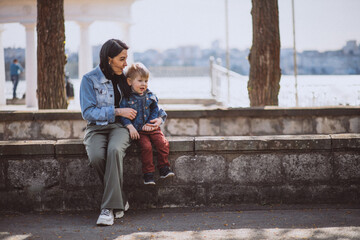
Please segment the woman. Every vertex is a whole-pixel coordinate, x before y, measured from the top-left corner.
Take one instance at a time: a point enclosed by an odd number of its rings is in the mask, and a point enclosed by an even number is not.
[[[122,98],[130,95],[131,89],[126,82],[125,76],[123,72],[127,64],[127,54],[128,46],[120,40],[115,39],[111,39],[103,44],[100,53],[100,64],[94,69],[83,76],[80,87],[80,101],[82,116],[88,123],[85,133],[84,142],[89,160],[91,165],[97,172],[104,187],[100,215],[97,221],[97,225],[112,225],[114,222],[114,217],[118,218],[122,217],[129,206],[127,199],[123,191],[123,159],[127,148],[130,144],[130,140],[128,131],[119,121],[120,116],[125,118],[134,119],[137,113],[134,109],[128,108],[119,108],[120,103]],[[159,114],[160,117],[154,120],[150,126],[156,129],[163,121],[161,117],[166,118],[166,113],[160,109]]]

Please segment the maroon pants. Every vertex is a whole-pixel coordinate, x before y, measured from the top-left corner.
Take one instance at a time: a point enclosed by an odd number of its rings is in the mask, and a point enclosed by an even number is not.
[[[145,175],[145,173],[155,172],[155,167],[153,161],[153,152],[152,143],[157,151],[157,165],[158,169],[159,169],[165,166],[170,166],[168,161],[169,149],[169,143],[160,129],[158,129],[150,132],[143,131],[139,131],[140,138],[138,141],[141,151],[142,167],[142,171]]]

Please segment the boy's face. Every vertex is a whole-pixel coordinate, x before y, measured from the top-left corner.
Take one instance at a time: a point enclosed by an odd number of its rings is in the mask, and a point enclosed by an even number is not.
[[[148,79],[143,77],[137,76],[133,79],[127,78],[127,81],[130,86],[131,86],[132,90],[140,95],[142,95],[146,90],[148,86]]]

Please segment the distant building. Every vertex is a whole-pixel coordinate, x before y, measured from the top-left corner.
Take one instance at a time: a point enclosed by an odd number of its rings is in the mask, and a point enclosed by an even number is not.
[[[214,50],[218,50],[221,49],[221,41],[219,40],[214,40],[211,44],[211,48]]]
[[[346,45],[340,50],[320,52],[318,51],[304,51],[300,53],[297,53],[297,68],[298,74],[306,74],[311,75],[318,74],[337,75],[360,74],[360,46],[356,44],[355,40],[347,41]],[[281,66],[282,74],[294,74],[293,52],[289,49],[287,50],[281,49],[281,60],[280,62]]]
[[[347,41],[346,45],[342,48],[344,54],[349,55],[360,55],[360,44],[359,47],[356,43],[356,40],[350,40],[352,41]]]
[[[134,52],[134,61],[140,61],[150,68],[152,67],[158,76],[164,74],[167,76],[172,74],[178,76],[192,74],[200,75],[206,73],[206,68],[209,68],[209,59],[212,55],[216,59],[220,59],[224,65],[226,56],[225,50],[220,47],[220,39],[212,42],[211,48],[203,49],[195,45],[181,46],[163,51],[159,51],[155,49],[149,49],[143,52]],[[308,75],[321,74],[360,74],[360,47],[354,39],[346,42],[345,46],[341,50],[320,52],[315,50],[309,51],[305,51],[297,53],[297,70],[298,74]],[[230,51],[230,69],[242,75],[248,75],[250,66],[247,58],[249,54],[250,49],[241,50],[233,48]],[[280,58],[280,65],[282,74],[286,75],[290,75],[294,74],[294,68],[293,49],[289,48],[285,49],[281,49]],[[10,79],[9,72],[9,67],[13,59],[17,57],[22,65],[26,67],[24,60],[25,56],[25,50],[20,48],[6,48],[4,52],[5,54],[5,61],[6,79]],[[67,57],[66,72],[68,72],[71,78],[78,78],[78,54],[66,51]],[[99,53],[101,45],[92,47],[94,67],[99,64]],[[166,71],[165,67],[169,68]],[[181,68],[184,68],[183,73]]]
[[[182,65],[187,66],[192,66],[196,65],[196,60],[201,58],[201,49],[197,46],[183,46],[179,47],[179,56],[182,62]]]

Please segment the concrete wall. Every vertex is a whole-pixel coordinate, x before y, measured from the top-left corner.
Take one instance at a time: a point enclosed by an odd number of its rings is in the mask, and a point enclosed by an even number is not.
[[[157,186],[144,186],[142,182],[141,166],[136,146],[131,146],[125,159],[125,189],[129,196],[130,204],[133,208],[183,206],[204,206],[250,203],[260,204],[281,203],[357,203],[360,198],[360,134],[337,134],[329,135],[214,137],[170,137],[170,163],[177,177],[169,180],[156,179]],[[60,140],[54,141],[28,140],[26,141],[0,141],[0,210],[46,211],[51,210],[86,210],[99,208],[102,191],[102,187],[94,170],[89,166],[82,140]]]
[[[248,108],[224,110],[219,109],[213,110],[168,110],[168,119],[162,127],[163,131],[166,136],[246,136],[279,135],[320,134],[351,133],[360,133],[360,107],[313,108],[282,108],[275,107],[271,108]],[[40,110],[32,112],[13,111],[9,112],[3,111],[0,112],[0,140],[18,140],[33,139],[46,140],[83,138],[86,123],[82,118],[80,112],[76,111],[53,110],[49,111]]]

